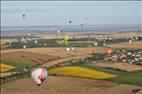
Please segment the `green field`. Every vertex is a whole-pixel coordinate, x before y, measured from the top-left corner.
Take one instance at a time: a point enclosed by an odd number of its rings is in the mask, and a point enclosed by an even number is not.
[[[14,67],[14,69],[10,70],[10,72],[14,71],[15,73],[15,71],[22,72],[23,70],[23,68],[31,69],[34,65],[35,66],[37,65],[27,60],[20,58],[22,59],[18,58],[1,58],[1,62],[3,63]]]

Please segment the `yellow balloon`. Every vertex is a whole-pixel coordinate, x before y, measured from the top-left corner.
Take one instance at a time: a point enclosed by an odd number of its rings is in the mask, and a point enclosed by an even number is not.
[[[66,34],[64,37],[64,41],[66,42],[70,39],[69,38]]]

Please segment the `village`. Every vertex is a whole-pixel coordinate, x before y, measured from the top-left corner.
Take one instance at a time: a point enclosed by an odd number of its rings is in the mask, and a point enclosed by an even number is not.
[[[112,56],[107,57],[106,56],[105,61],[111,61],[117,63],[121,62],[124,63],[134,64],[138,65],[142,65],[142,50],[141,49],[136,51],[130,50],[132,51],[124,49],[120,49],[116,51],[112,54]]]

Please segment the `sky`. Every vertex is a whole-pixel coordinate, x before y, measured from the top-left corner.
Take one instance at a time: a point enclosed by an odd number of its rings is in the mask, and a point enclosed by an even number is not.
[[[1,1],[1,26],[34,26],[41,25],[39,26],[45,25],[43,26],[50,25],[78,25],[82,24],[91,25],[141,25],[142,23],[142,18],[141,20],[142,12],[142,1]],[[22,14],[25,14],[25,18],[23,18]],[[72,23],[68,23],[71,19]],[[87,19],[84,18],[87,17]]]

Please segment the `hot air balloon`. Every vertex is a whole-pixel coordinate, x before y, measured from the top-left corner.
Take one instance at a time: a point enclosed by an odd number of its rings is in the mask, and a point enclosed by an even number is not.
[[[47,78],[48,72],[46,68],[37,68],[33,70],[31,74],[31,76],[34,82],[39,86],[43,83],[46,78]]]
[[[36,44],[39,42],[36,40],[33,42]]]
[[[69,52],[70,50],[70,48],[65,48],[67,49],[65,50]]]
[[[108,49],[106,53],[107,56],[111,56],[112,54],[112,50],[110,49]]]
[[[22,14],[22,18],[25,19],[26,15],[24,14]]]
[[[132,44],[132,40],[129,40],[129,44]]]
[[[70,19],[69,23],[71,24],[72,22]]]
[[[138,37],[135,37],[136,40],[138,40]]]
[[[71,48],[72,52],[74,49],[72,46]]]
[[[57,33],[60,33],[60,30],[57,30]]]
[[[96,46],[98,46],[98,43],[96,42],[93,44]]]
[[[30,35],[32,34],[28,33],[28,37],[32,36]]]
[[[64,37],[64,41],[66,42],[70,39],[69,38],[66,34]]]
[[[26,45],[23,45],[24,50],[26,47]]]

